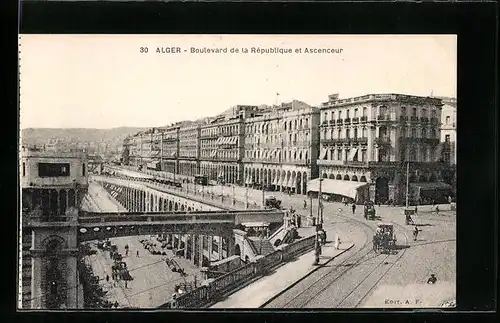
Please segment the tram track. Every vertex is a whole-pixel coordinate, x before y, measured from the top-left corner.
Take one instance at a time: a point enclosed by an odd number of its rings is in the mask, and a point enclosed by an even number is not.
[[[351,272],[356,268],[359,269],[363,263],[370,260],[377,259],[376,263],[372,264],[368,272],[364,271],[361,277],[354,286],[348,289],[348,293],[335,303],[335,307],[358,307],[363,301],[384,277],[404,255],[408,246],[408,239],[405,228],[396,223],[393,223],[395,227],[402,228],[401,232],[405,238],[405,246],[395,259],[391,260],[394,254],[388,254],[371,256],[374,252],[371,246],[372,241],[370,238],[375,231],[374,227],[362,221],[344,216],[340,215],[348,223],[355,223],[362,226],[365,234],[365,239],[360,249],[337,265],[331,270],[320,276],[305,288],[295,294],[280,307],[289,308],[300,308],[307,307],[324,293],[328,291],[332,285]],[[260,307],[265,307],[272,304],[274,299]],[[384,269],[383,265],[391,264]],[[344,306],[349,304],[352,306]]]
[[[364,261],[369,260],[368,256],[375,252],[371,247],[371,239],[368,238],[376,231],[372,227],[365,223],[342,215],[338,215],[346,221],[344,223],[354,223],[362,225],[365,233],[365,239],[361,248],[345,259],[339,264],[332,269],[321,275],[305,288],[296,294],[288,301],[279,307],[288,308],[299,308],[304,307],[308,304],[318,295],[324,291],[346,274],[346,273],[360,265]],[[274,300],[287,292],[289,290],[285,290],[274,298],[260,306],[265,307],[272,304]],[[315,287],[320,288],[315,290]]]

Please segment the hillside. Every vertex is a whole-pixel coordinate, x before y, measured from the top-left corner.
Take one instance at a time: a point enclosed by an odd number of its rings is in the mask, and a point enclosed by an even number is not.
[[[112,146],[121,145],[124,138],[129,135],[132,135],[140,131],[148,130],[147,128],[125,127],[121,127],[117,128],[105,129],[81,128],[27,128],[22,130],[22,142],[25,144],[45,144],[51,139],[58,139],[65,142],[84,143],[94,142],[95,143],[106,143]]]

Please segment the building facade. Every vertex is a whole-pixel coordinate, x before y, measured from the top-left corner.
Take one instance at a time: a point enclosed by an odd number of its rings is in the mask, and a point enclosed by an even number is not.
[[[443,105],[441,115],[441,142],[445,144],[443,148],[443,154],[444,162],[446,162],[453,166],[456,165],[457,133],[457,103],[456,98],[446,98],[442,98]]]
[[[297,100],[272,107],[266,108],[260,111],[257,116],[245,119],[244,182],[246,186],[259,187],[263,186],[268,190],[288,191],[299,194],[307,194],[307,181],[318,176],[317,165],[319,138],[318,134],[319,116],[319,109],[310,106],[303,102]]]
[[[178,160],[179,152],[179,133],[180,125],[173,125],[172,126],[163,128],[160,129],[161,133],[161,145],[160,156],[159,160],[161,165],[158,170],[164,171],[175,174],[179,173],[179,164]]]
[[[356,181],[369,183],[369,199],[382,203],[390,201],[400,203],[405,200],[406,176],[408,162],[410,168],[408,176],[410,183],[432,183],[439,182],[446,165],[440,162],[442,147],[440,143],[440,120],[442,103],[440,99],[396,94],[373,94],[347,99],[340,99],[337,94],[329,96],[329,101],[322,104],[321,108],[320,145],[320,153],[318,161],[320,177],[344,181]]]
[[[23,148],[20,165],[20,180],[22,191],[22,197],[21,230],[20,234],[22,246],[20,258],[20,290],[22,297],[20,308],[43,309],[78,308],[82,307],[81,296],[82,289],[79,282],[76,256],[78,251],[76,238],[76,219],[82,201],[88,189],[88,171],[86,155],[81,153],[57,152],[37,150]]]
[[[183,175],[190,176],[196,176],[199,172],[200,138],[200,131],[201,127],[200,124],[192,123],[180,127],[179,132],[179,173]]]

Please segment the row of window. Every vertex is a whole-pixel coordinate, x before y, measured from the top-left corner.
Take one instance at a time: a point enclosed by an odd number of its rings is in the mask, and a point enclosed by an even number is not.
[[[325,156],[323,157],[327,160],[338,161],[346,161],[350,158],[351,149],[332,149],[327,151]],[[355,161],[363,162],[368,160],[367,157],[367,150],[365,149],[358,149],[357,153],[353,156],[352,155],[352,160]]]
[[[284,151],[276,150],[245,150],[245,157],[248,158],[261,159],[265,159],[278,162],[282,157],[284,161],[307,161],[309,157],[309,153],[308,150],[282,150]]]
[[[294,142],[310,142],[309,132],[301,133],[296,133],[273,135],[266,135],[261,137],[249,136],[245,139],[245,144],[256,144],[258,145],[262,143],[271,144],[275,143],[277,145],[283,144],[286,144]]]
[[[364,117],[368,116],[368,107],[363,107],[361,111],[358,107],[353,109],[353,113],[351,116],[351,109],[347,109],[343,110],[338,109],[331,111],[327,111],[323,113],[323,121],[328,120],[333,120],[347,118],[356,118],[360,116]],[[390,112],[387,106],[383,105],[378,107],[378,115],[386,115]],[[428,116],[428,110],[425,108],[421,108],[420,113],[420,117],[427,118]],[[404,106],[400,108],[401,116],[407,116],[408,112],[408,108]],[[419,116],[419,109],[415,108],[411,108],[411,116],[415,117]],[[434,119],[436,117],[437,113],[436,109],[431,109],[431,115]]]
[[[265,134],[278,133],[284,130],[286,131],[295,130],[300,130],[304,129],[309,128],[309,118],[299,119],[281,121],[275,120],[277,121],[261,122],[252,124],[246,126],[246,133],[250,134],[261,133]],[[282,126],[280,128],[279,126],[280,121]]]
[[[230,136],[235,136],[239,135],[239,125],[233,125],[229,126],[220,126],[212,127],[204,129],[201,129],[201,136],[213,136],[217,135]]]

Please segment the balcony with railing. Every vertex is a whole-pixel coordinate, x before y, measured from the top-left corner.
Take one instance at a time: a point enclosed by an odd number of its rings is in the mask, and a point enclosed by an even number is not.
[[[380,146],[390,146],[391,144],[390,138],[387,136],[380,136],[382,137],[378,137],[375,139],[375,143]]]
[[[368,138],[366,137],[356,137],[354,138],[353,139],[353,144],[367,144],[368,142]]]
[[[399,118],[401,122],[405,122],[408,121],[408,117],[406,116],[400,116],[400,118]]]
[[[390,115],[378,115],[377,117],[377,121],[390,121],[391,117],[390,119]]]
[[[322,127],[326,127],[328,125],[328,121],[327,120],[323,120],[321,124]]]
[[[418,117],[416,116],[411,116],[410,119],[410,121],[414,122],[418,121]]]
[[[343,124],[343,119],[337,119],[336,122],[338,124]]]
[[[362,116],[360,119],[361,122],[367,122],[368,121],[368,117],[366,116]]]
[[[352,123],[355,124],[359,123],[359,117],[354,117],[356,118],[352,118]]]
[[[350,124],[351,122],[351,118],[345,118],[344,121],[345,124]]]
[[[425,117],[421,117],[420,120],[422,123],[428,123],[429,122],[429,118]]]
[[[329,124],[331,125],[335,125],[335,120],[331,119],[333,120],[329,120]]]
[[[338,160],[318,160],[317,163],[320,166],[340,166],[338,165],[347,166],[359,166],[364,167],[368,166],[368,162],[360,161],[356,161]]]
[[[320,141],[321,144],[328,145],[335,145],[339,143],[341,143],[341,139],[335,138],[330,138],[326,139],[326,138]]]

